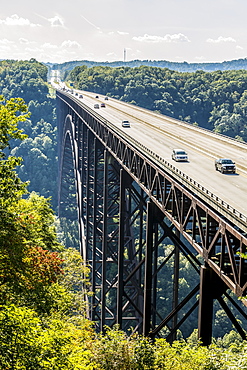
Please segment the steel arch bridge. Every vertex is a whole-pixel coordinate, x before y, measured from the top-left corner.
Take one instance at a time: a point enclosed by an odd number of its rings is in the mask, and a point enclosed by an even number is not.
[[[88,317],[95,322],[98,330],[104,330],[105,325],[110,326],[117,324],[124,330],[141,333],[152,338],[161,336],[170,341],[175,340],[177,331],[196,313],[198,320],[198,336],[205,346],[211,343],[213,322],[214,302],[217,301],[244,340],[247,334],[237,318],[245,322],[247,317],[245,306],[238,304],[235,298],[245,296],[247,287],[247,260],[242,257],[246,250],[247,242],[246,233],[236,215],[227,217],[227,211],[215,203],[205,189],[195,190],[193,183],[189,182],[167,163],[149,150],[136,142],[74,97],[68,93],[57,91],[57,107],[59,142],[59,175],[60,179],[59,194],[59,209],[60,215],[69,210],[72,204],[76,204],[79,229],[80,250],[83,258],[90,268],[90,281],[93,294],[89,299]],[[181,280],[179,274],[181,260],[185,261],[193,276],[193,283],[181,293]]]

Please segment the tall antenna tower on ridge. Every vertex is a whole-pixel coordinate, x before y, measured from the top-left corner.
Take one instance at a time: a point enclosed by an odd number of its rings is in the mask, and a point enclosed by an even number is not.
[[[126,62],[126,49],[124,47],[124,62]]]

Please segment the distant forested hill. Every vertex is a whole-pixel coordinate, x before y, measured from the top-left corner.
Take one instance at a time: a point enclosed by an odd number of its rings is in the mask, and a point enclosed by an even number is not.
[[[133,103],[139,106],[194,124],[237,139],[247,141],[247,70],[235,70],[208,72],[203,71],[189,72],[179,72],[165,68],[143,66],[131,68],[132,67],[114,67],[100,66],[89,68],[85,66],[77,66],[68,74],[67,81],[73,83],[74,87],[82,90],[86,90],[114,97],[123,101]]]
[[[50,95],[47,80],[48,67],[32,58],[30,61],[22,61],[8,60],[0,61],[0,93],[7,99],[20,97],[24,99],[31,114],[31,118],[18,126],[23,129],[28,138],[22,142],[14,141],[10,141],[10,154],[13,155],[23,157],[22,165],[18,168],[18,173],[22,181],[29,181],[28,190],[37,192],[46,197],[52,197],[52,202],[54,209],[57,204],[57,135],[55,108],[55,97]]]
[[[221,62],[209,63],[197,63],[177,62],[172,62],[164,60],[135,60],[131,61],[99,62],[90,61],[86,60],[78,61],[73,61],[57,64],[47,63],[47,66],[52,69],[56,69],[60,71],[62,78],[66,78],[69,72],[70,71],[77,66],[82,66],[84,65],[88,67],[102,66],[115,67],[129,67],[133,68],[135,67],[146,66],[163,68],[167,68],[175,71],[184,72],[194,72],[200,70],[210,72],[219,70],[223,71],[228,70],[234,70],[247,69],[247,58],[235,60]]]

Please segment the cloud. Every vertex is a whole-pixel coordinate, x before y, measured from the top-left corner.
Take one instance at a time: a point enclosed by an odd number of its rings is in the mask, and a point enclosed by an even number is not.
[[[51,50],[52,48],[52,50],[60,48],[58,46],[50,43],[43,43],[45,44],[41,45],[41,49],[47,49]]]
[[[6,39],[1,39],[0,42],[0,51],[3,52],[8,51],[12,51],[13,49],[14,48],[15,48],[14,42]]]
[[[167,43],[176,42],[190,42],[190,41],[186,35],[179,33],[178,34],[174,34],[172,35],[168,34],[164,36],[153,36],[145,34],[144,36],[133,37],[133,40],[140,42],[159,43],[163,43],[163,42]]]
[[[57,15],[52,18],[49,18],[48,20],[50,23],[52,28],[53,27],[64,27],[64,22],[62,18],[63,17],[61,17]]]
[[[11,41],[7,39],[1,39],[0,42],[1,45],[8,45],[13,44],[13,41]]]
[[[108,52],[110,53],[107,53],[107,57],[116,58],[117,57],[116,53],[112,52]]]
[[[27,39],[23,38],[19,38],[19,43],[22,44],[29,44],[29,41]]]
[[[27,19],[20,17],[16,14],[15,14],[10,17],[8,17],[5,19],[0,20],[0,24],[2,24],[8,26],[25,26],[34,27],[41,26],[38,24],[34,24],[32,23]]]
[[[128,32],[118,31],[116,32],[120,35],[128,35],[129,33]]]
[[[81,47],[81,46],[77,41],[65,40],[61,45],[62,48],[69,48],[80,49]]]
[[[44,50],[58,50],[67,49],[65,50],[71,49],[69,50],[76,49],[81,49],[81,45],[76,41],[66,40],[59,44],[60,45],[54,44],[48,43],[48,42],[41,45],[41,49]]]
[[[216,39],[212,39],[210,38],[206,40],[206,42],[211,43],[223,43],[236,42],[236,40],[231,37],[226,37],[220,36]]]

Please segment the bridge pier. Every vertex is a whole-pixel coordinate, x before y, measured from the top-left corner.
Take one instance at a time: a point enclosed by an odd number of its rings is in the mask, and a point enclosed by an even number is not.
[[[199,302],[198,325],[198,339],[201,340],[202,344],[207,346],[211,343],[212,335],[213,308],[214,296],[214,285],[215,283],[212,278],[212,271],[210,267],[201,266],[200,281],[200,295]]]
[[[119,227],[118,250],[118,275],[117,298],[117,314],[116,321],[120,328],[122,328],[123,305],[124,285],[124,248],[125,232],[124,227],[125,229],[126,211],[125,213],[126,208],[125,201],[126,203],[125,194],[127,182],[127,174],[122,168],[120,171],[120,186],[119,209]]]
[[[155,206],[152,202],[148,202],[147,207],[147,216],[146,239],[145,262],[144,292],[144,298],[143,321],[143,335],[148,336],[150,332],[151,326],[151,306],[152,298],[151,300],[152,295],[152,273],[153,259],[152,257],[154,245],[153,241],[154,225],[154,210]],[[153,289],[157,290],[154,286]]]

